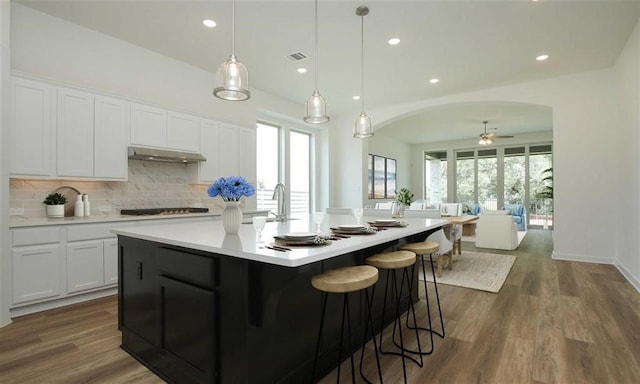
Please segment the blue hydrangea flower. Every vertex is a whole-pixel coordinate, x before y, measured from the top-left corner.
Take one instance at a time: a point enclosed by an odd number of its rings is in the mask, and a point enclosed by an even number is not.
[[[211,197],[221,196],[224,201],[239,201],[242,196],[252,196],[255,192],[255,188],[242,177],[238,176],[232,176],[228,177],[222,177],[215,181],[207,190],[208,195]]]

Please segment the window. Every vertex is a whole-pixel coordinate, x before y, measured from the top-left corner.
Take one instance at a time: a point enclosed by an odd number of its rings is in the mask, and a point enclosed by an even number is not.
[[[526,166],[525,147],[518,147],[516,148],[505,148],[504,155],[504,200],[505,204],[525,204],[525,168]]]
[[[475,192],[475,155],[474,151],[458,151],[456,154],[456,202],[470,205],[476,201]]]
[[[257,200],[257,210],[270,210],[274,212],[277,208],[277,202],[272,199],[275,186],[280,180],[278,169],[280,169],[279,134],[280,127],[257,122],[256,136],[257,142],[256,150]]]
[[[553,219],[552,199],[537,197],[538,193],[544,190],[545,186],[550,187],[550,181],[543,180],[551,175],[552,161],[552,144],[534,144],[515,147],[480,148],[473,150],[455,150],[455,180],[451,181],[455,188],[455,202],[470,205],[477,202],[484,210],[499,210],[506,204],[521,204],[526,207],[528,215],[528,224],[532,226],[551,226]],[[428,165],[425,169],[429,170],[425,177],[428,192],[430,182],[429,174],[433,174],[433,160],[436,156],[431,153],[425,153]],[[426,196],[432,196],[427,192]]]
[[[551,175],[550,171],[544,172],[552,168],[552,160],[551,145],[541,145],[537,146],[531,146],[529,150],[529,188],[530,202],[528,211],[529,221],[530,225],[541,226],[553,226],[553,212],[552,199],[539,198],[537,194],[542,191],[545,185],[550,185],[541,180]]]
[[[493,210],[498,209],[497,188],[498,184],[497,179],[498,174],[497,167],[497,154],[496,149],[488,149],[486,150],[478,150],[478,163],[477,167],[478,189],[477,187],[478,202],[482,209]],[[469,202],[466,201],[462,202],[471,205],[473,201]]]
[[[396,189],[397,165],[395,159],[387,158],[381,156],[369,154],[368,157],[368,199],[377,199],[394,198]]]
[[[290,187],[290,209],[291,214],[300,214],[309,213],[310,201],[310,158],[311,154],[310,150],[311,138],[309,134],[293,131],[289,133],[290,141],[290,146],[291,160],[289,163]]]
[[[312,157],[313,134],[283,126],[258,121],[256,132],[257,137],[256,158],[257,193],[257,210],[269,210],[273,212],[277,211],[277,201],[272,199],[275,185],[281,183],[285,185],[286,200],[287,204],[286,210],[289,215],[297,215],[309,213],[313,198],[312,193],[312,171],[314,164]],[[288,159],[284,154],[289,153]]]
[[[438,151],[425,153],[425,176],[424,174],[425,186],[424,195],[426,198],[427,207],[431,208],[435,208],[439,207],[439,204],[447,202],[447,151]]]

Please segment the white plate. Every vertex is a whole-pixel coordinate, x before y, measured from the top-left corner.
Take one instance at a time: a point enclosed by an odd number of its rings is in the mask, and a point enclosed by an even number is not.
[[[348,224],[344,225],[339,225],[339,228],[345,230],[361,230],[365,228],[365,226],[361,224]]]
[[[376,219],[375,222],[377,223],[381,223],[385,224],[394,223],[398,221],[394,219],[393,219]]]
[[[317,236],[317,234],[316,233],[306,232],[291,232],[293,233],[288,233],[284,236],[285,238],[296,239],[302,239],[313,238]]]

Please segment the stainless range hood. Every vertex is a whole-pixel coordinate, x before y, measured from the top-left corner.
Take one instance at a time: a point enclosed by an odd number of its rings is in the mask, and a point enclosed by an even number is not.
[[[200,154],[170,150],[155,149],[142,147],[130,146],[128,149],[128,158],[138,160],[152,161],[176,163],[193,163],[205,161],[207,159]]]

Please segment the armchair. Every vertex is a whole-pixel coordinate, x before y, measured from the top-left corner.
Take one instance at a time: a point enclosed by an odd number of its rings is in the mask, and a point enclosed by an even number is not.
[[[517,248],[518,244],[516,224],[510,215],[504,214],[482,214],[477,221],[476,238],[476,247],[481,248],[487,248],[509,250],[513,250]]]
[[[507,204],[501,209],[508,211],[510,216],[512,216],[513,220],[516,224],[518,231],[527,231],[527,216],[525,207],[521,204]]]

